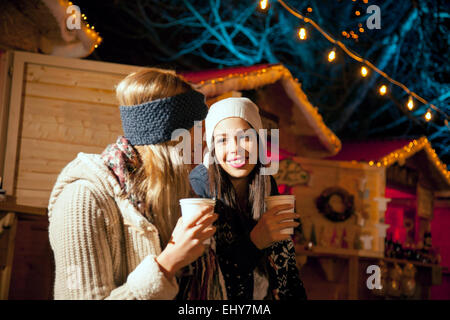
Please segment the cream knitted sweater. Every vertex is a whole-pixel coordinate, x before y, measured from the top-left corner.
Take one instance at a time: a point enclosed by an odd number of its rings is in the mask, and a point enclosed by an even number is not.
[[[49,222],[49,237],[54,256],[56,271],[54,287],[54,299],[173,299],[179,291],[175,278],[169,282],[159,268],[154,258],[161,253],[158,229],[138,212],[130,202],[119,198],[120,186],[116,179],[98,155],[79,153],[76,159],[69,163],[60,174],[51,194],[48,208]]]

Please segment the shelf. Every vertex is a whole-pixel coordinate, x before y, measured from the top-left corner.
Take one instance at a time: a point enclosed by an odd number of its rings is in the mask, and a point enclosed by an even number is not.
[[[295,247],[296,255],[302,256],[301,255],[321,257],[340,257],[345,258],[356,257],[366,259],[383,259],[384,261],[392,263],[405,264],[409,263],[419,267],[426,267],[430,268],[435,267],[439,267],[439,264],[433,264],[425,263],[403,259],[388,258],[383,256],[383,253],[376,252],[365,250],[360,250],[337,248],[332,248],[314,247],[310,250],[305,249],[303,245],[298,245],[298,243]]]
[[[4,201],[0,201],[0,211],[9,212],[21,213],[33,215],[37,215],[44,216],[48,213],[46,208],[42,208],[26,206],[16,204],[14,198],[8,195]]]
[[[311,249],[307,249],[302,245],[297,244],[295,247],[296,253],[297,255],[320,256],[327,256],[350,257],[356,257],[379,258],[383,258],[383,253],[374,251],[364,250],[347,249],[341,248],[334,248],[314,247]]]

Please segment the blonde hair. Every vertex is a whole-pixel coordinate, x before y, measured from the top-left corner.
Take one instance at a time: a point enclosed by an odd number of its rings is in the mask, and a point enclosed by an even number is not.
[[[167,244],[180,214],[179,199],[190,196],[190,188],[188,175],[189,171],[176,147],[177,141],[170,141],[153,145],[134,146],[140,157],[142,164],[130,177],[131,184],[126,196],[133,194],[145,204],[145,215],[152,220],[159,232],[161,245],[163,249]],[[120,105],[127,106],[139,104],[150,101],[183,93],[192,89],[191,85],[173,71],[154,68],[150,68],[129,75],[119,83],[116,89],[116,95]]]

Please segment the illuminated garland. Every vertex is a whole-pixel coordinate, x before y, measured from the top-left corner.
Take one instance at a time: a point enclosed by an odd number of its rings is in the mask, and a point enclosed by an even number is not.
[[[87,17],[85,14],[81,14],[83,21],[80,21],[83,23],[84,31],[87,35],[89,37],[93,40],[94,45],[94,49],[98,48],[102,41],[103,40],[99,33],[95,31],[95,27],[94,26],[87,23]],[[73,5],[74,4],[70,1],[65,1],[64,0],[63,5],[67,9],[68,7]],[[77,17],[74,13],[71,17],[75,18]]]
[[[368,67],[373,70],[393,84],[403,89],[409,96],[406,106],[411,112],[414,108],[414,102],[413,97],[425,105],[429,105],[433,109],[443,114],[445,118],[444,122],[447,127],[449,127],[447,114],[408,88],[403,84],[393,79],[384,72],[379,69],[369,61],[363,58],[357,54],[351,51],[341,42],[333,38],[320,27],[316,22],[309,18],[305,17],[289,6],[282,0],[277,0],[281,5],[285,9],[291,14],[307,23],[309,23],[318,31],[330,42],[338,46],[350,57],[359,62],[365,64],[361,68],[361,75],[365,78],[368,74]],[[264,11],[268,10],[269,6],[269,0],[261,0],[259,4],[260,9]],[[307,38],[306,28],[299,28],[298,35],[301,40],[306,40]],[[333,48],[328,54],[328,61],[331,62],[335,60],[336,56],[336,50]],[[432,119],[432,113],[429,108],[424,115],[424,119],[428,122]],[[359,37],[352,31],[349,33],[343,31],[343,36],[350,37],[357,39]],[[387,89],[386,85],[381,85],[379,88],[380,95],[384,95],[387,93]],[[364,29],[360,25],[360,32],[364,32]],[[308,8],[307,11],[312,13],[312,8]],[[356,11],[355,14],[360,15],[360,11]]]
[[[262,86],[279,81],[283,81],[283,85],[287,91],[292,90],[293,95],[300,101],[304,101],[303,106],[305,116],[310,123],[319,130],[319,139],[327,145],[331,147],[330,151],[332,155],[337,154],[342,146],[341,142],[337,136],[326,126],[317,108],[310,104],[304,92],[302,91],[297,78],[294,79],[292,75],[288,69],[282,65],[273,65],[257,70],[231,73],[225,76],[218,77],[213,79],[203,80],[199,82],[195,85],[196,89],[200,91],[208,97],[216,96],[220,89],[216,86],[237,81],[237,84],[233,85],[233,90],[247,90]]]
[[[395,150],[377,161],[369,161],[369,166],[384,167],[388,167],[398,161],[401,166],[405,160],[424,148],[429,159],[435,166],[445,179],[450,186],[450,171],[448,171],[445,164],[441,162],[438,156],[426,137],[419,138],[421,139],[411,141],[409,144],[399,149]]]

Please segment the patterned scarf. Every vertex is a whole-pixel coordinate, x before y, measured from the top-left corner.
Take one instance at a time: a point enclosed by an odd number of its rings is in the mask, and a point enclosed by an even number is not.
[[[204,300],[221,300],[226,299],[226,295],[224,282],[219,271],[219,267],[214,249],[214,240],[213,245],[207,250],[205,254],[189,266],[184,268],[179,274],[180,282],[180,287],[185,289],[180,291],[176,299],[191,300],[195,300],[199,299]],[[106,149],[102,152],[101,157],[107,166],[115,176],[125,194],[130,190],[131,176],[142,164],[139,155],[136,150],[124,136],[119,136],[116,143],[108,145]],[[132,194],[127,198],[143,216],[153,223],[151,216],[147,211],[142,200]]]

